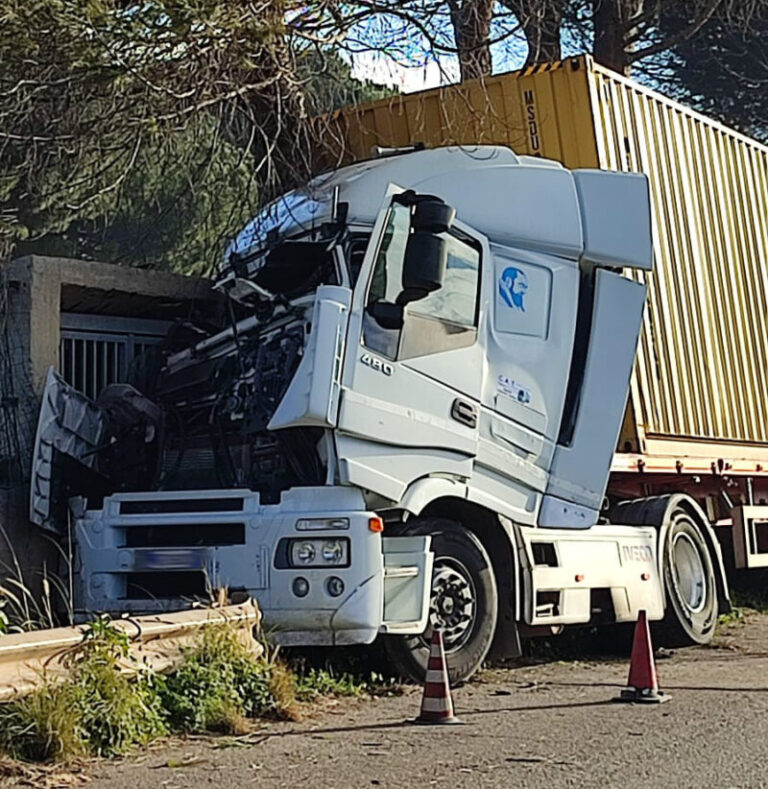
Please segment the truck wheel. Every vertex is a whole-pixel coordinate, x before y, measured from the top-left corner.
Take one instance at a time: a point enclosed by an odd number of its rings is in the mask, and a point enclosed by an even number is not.
[[[390,659],[400,674],[420,683],[424,681],[433,629],[438,627],[442,628],[450,685],[466,681],[478,670],[489,651],[496,627],[498,604],[497,588],[491,562],[485,549],[476,536],[460,524],[450,520],[434,518],[415,521],[407,530],[407,534],[432,536],[432,548],[434,560],[429,620],[426,631],[419,636],[389,636],[385,638],[385,648]]]
[[[662,569],[666,595],[666,610],[664,619],[654,627],[660,646],[672,647],[707,644],[713,637],[718,615],[718,596],[713,562],[706,542],[695,517],[685,507],[677,506],[668,511],[666,519],[668,527],[663,548]]]

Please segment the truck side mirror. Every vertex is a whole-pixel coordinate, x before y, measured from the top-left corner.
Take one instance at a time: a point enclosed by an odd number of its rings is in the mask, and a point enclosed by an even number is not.
[[[416,196],[411,218],[411,227],[414,232],[425,231],[436,234],[448,232],[452,226],[456,213],[453,207],[445,203],[442,199],[432,196]]]
[[[398,330],[402,329],[404,322],[404,306],[400,304],[395,304],[381,300],[372,303],[367,307],[367,311],[380,327],[390,330]]]
[[[425,298],[430,293],[442,287],[447,263],[447,244],[444,238],[425,230],[418,230],[409,236],[406,246],[402,271],[402,291],[398,297],[398,303],[404,305],[410,302]]]

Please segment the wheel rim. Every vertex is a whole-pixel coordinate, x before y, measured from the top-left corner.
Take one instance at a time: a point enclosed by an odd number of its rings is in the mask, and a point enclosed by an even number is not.
[[[451,557],[438,557],[435,561],[432,582],[429,623],[422,638],[426,646],[431,640],[433,631],[438,628],[442,631],[445,653],[455,652],[462,648],[470,637],[476,614],[476,590],[469,571],[461,562]]]
[[[707,601],[707,574],[699,549],[689,534],[685,532],[678,532],[673,538],[671,568],[675,587],[678,591],[680,600],[691,614],[697,614],[703,610]]]

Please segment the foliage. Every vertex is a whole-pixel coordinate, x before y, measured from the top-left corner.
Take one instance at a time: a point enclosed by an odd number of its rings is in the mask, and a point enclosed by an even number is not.
[[[91,623],[84,644],[70,656],[66,680],[59,682],[46,677],[38,689],[25,697],[0,706],[0,748],[13,756],[30,760],[60,760],[87,753],[104,756],[120,754],[135,745],[144,743],[166,731],[164,716],[157,692],[156,679],[140,669],[132,679],[118,669],[128,660],[129,640],[123,631],[117,629],[105,618]]]
[[[76,687],[70,683],[60,684],[46,680],[36,691],[18,700],[0,705],[0,750],[16,758],[32,761],[56,761],[65,760],[86,753],[87,742],[78,717],[79,701]]]
[[[721,614],[718,618],[718,624],[722,626],[729,626],[738,623],[744,624],[745,613],[743,607],[733,605],[731,611],[725,614]]]
[[[184,163],[159,193],[171,207],[180,190],[188,203],[203,194],[217,232],[225,227],[215,211],[232,211],[232,199],[216,202],[230,173],[244,167],[265,196],[281,184],[303,179],[309,171],[314,143],[308,134],[305,87],[296,62],[303,50],[335,40],[349,23],[335,13],[332,3],[299,4],[289,0],[150,0],[140,3],[117,0],[6,0],[0,9],[0,237],[8,244],[54,234],[79,238],[84,226],[107,227],[126,201],[128,210],[145,187],[130,180],[134,172],[146,168],[151,187],[170,164]],[[241,181],[230,186],[247,203]]]
[[[114,207],[102,216],[76,218],[62,232],[46,234],[36,241],[17,243],[16,254],[48,254],[92,259],[141,267],[162,268],[190,274],[207,274],[220,256],[226,242],[256,212],[258,199],[253,157],[226,140],[212,144],[216,131],[212,120],[201,129],[192,124],[172,142],[159,136],[141,152],[134,167],[127,176]]]
[[[238,639],[237,631],[228,625],[205,627],[198,644],[187,653],[183,662],[175,672],[166,679],[160,690],[161,701],[168,714],[169,723],[174,730],[194,732],[229,730],[241,717],[278,716],[284,711],[285,700],[277,701],[271,690],[272,666],[265,658],[254,658],[252,651]]]
[[[378,100],[396,94],[393,89],[369,81],[356,79],[352,76],[351,67],[332,50],[324,49],[312,49],[302,53],[298,61],[299,72],[306,85],[308,110],[311,115],[320,115],[349,105]]]
[[[717,13],[694,40],[683,40],[673,49],[679,65],[670,76],[668,90],[706,114],[722,120],[751,135],[768,140],[768,1],[755,8],[749,2],[737,13]],[[664,23],[672,35],[682,25],[687,2],[679,3],[676,14],[669,14]]]
[[[70,682],[74,689],[80,725],[85,734],[89,752],[102,756],[119,754],[135,745],[144,743],[166,732],[164,714],[157,692],[157,680],[151,673],[135,666],[136,674],[132,678],[119,670],[122,664],[130,663],[130,639],[125,632],[114,627],[106,617],[91,622],[83,646],[75,652],[70,662]]]
[[[354,697],[368,695],[392,695],[400,692],[399,679],[386,659],[382,650],[366,647],[346,648],[342,651],[320,648],[295,655],[287,661],[297,676],[296,698],[302,702],[309,702],[322,696]]]
[[[321,696],[357,697],[362,695],[366,692],[368,685],[366,681],[347,672],[337,673],[328,668],[312,668],[298,676],[297,697],[300,701],[307,702],[312,701]]]

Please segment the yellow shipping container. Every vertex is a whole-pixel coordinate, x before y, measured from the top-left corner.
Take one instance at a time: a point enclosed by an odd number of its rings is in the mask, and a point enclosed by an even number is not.
[[[422,142],[431,147],[442,145],[504,144],[521,154],[533,154],[560,161],[569,168],[597,168],[646,173],[650,180],[655,219],[656,269],[649,279],[649,295],[630,401],[618,450],[656,458],[662,464],[684,457],[687,471],[727,458],[734,471],[761,471],[768,462],[768,147],[598,65],[586,55],[541,67],[357,106],[336,114],[347,160],[368,158],[373,145],[396,146]],[[617,455],[616,471],[625,468]]]

